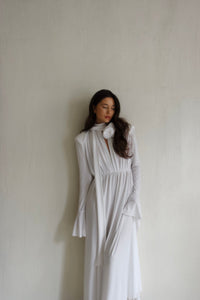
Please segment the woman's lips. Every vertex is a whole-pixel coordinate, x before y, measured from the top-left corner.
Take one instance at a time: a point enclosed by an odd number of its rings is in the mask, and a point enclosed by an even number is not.
[[[110,119],[110,117],[108,116],[104,117],[107,119]]]

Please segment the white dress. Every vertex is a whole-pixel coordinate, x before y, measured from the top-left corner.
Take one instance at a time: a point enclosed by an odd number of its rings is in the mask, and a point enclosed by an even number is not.
[[[72,236],[85,237],[84,284],[84,291],[83,300],[140,300],[140,294],[142,290],[140,265],[137,241],[137,233],[142,216],[139,198],[140,186],[140,164],[135,133],[135,128],[132,124],[128,137],[128,142],[130,146],[130,154],[132,153],[134,157],[127,159],[123,158],[116,154],[113,148],[113,138],[115,130],[114,122],[108,124],[104,123],[95,124],[90,130],[79,133],[75,138],[75,143],[79,169],[79,205],[73,229]],[[109,149],[106,144],[104,137],[107,138]]]

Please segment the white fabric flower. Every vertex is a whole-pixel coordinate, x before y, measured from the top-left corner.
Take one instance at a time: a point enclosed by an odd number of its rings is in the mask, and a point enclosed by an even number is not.
[[[108,123],[110,124],[106,126],[103,131],[103,137],[106,139],[110,138],[114,136],[115,130],[113,123],[111,122],[112,123]]]

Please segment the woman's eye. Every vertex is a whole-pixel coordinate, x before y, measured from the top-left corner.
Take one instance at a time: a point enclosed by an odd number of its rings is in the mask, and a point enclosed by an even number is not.
[[[115,108],[112,108],[112,110],[115,110]],[[105,108],[107,109],[107,107],[102,107]]]

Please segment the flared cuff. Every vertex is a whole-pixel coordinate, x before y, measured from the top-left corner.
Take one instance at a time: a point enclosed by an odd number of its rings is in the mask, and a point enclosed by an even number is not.
[[[142,217],[141,208],[140,203],[132,200],[131,200],[127,202],[124,207],[122,213],[128,216],[132,216],[136,219],[134,220],[140,220]]]
[[[137,233],[138,231],[141,223],[142,216],[140,202],[136,202],[136,201],[131,200],[127,202],[123,209],[122,214],[124,215],[133,217],[135,222]]]
[[[85,210],[80,210],[77,215],[74,223],[73,229],[72,236],[76,236],[81,238],[82,237],[86,237],[86,223],[85,214]]]

